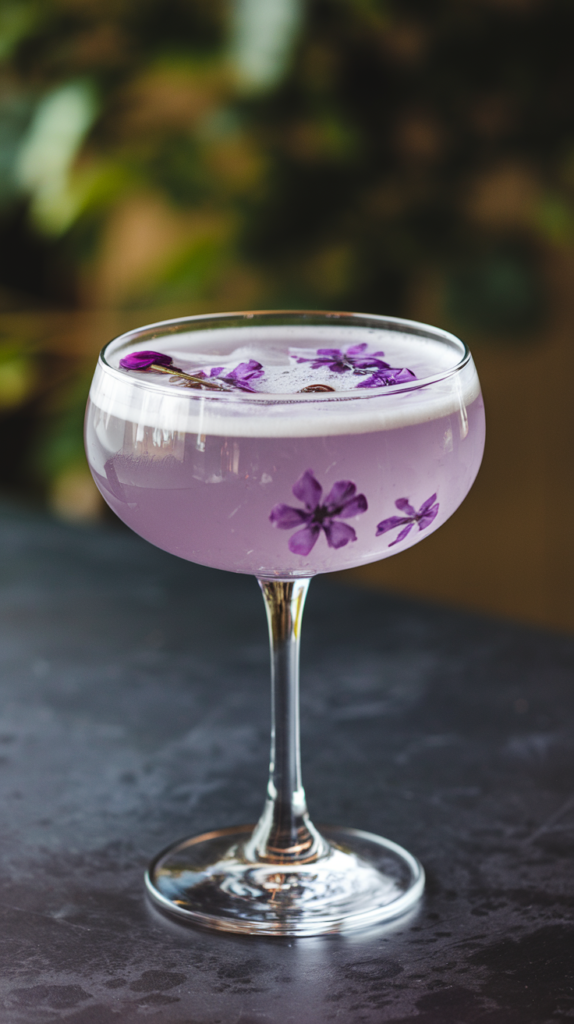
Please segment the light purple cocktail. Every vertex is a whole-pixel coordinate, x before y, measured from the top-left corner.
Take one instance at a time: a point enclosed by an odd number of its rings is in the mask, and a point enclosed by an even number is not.
[[[257,576],[266,597],[272,640],[276,714],[270,786],[264,816],[256,827],[180,844],[155,861],[147,880],[150,893],[165,910],[221,929],[301,935],[355,926],[401,913],[421,894],[423,873],[417,861],[387,841],[343,828],[320,835],[309,822],[299,776],[296,725],[287,730],[286,719],[296,709],[298,625],[310,576],[367,563],[410,547],[440,526],[462,502],[478,472],[484,445],[484,410],[474,363],[460,341],[447,333],[407,321],[344,314],[272,313],[193,318],[156,325],[120,337],[104,350],[93,382],[86,422],[86,449],[94,478],[104,498],[121,519],[150,542],[190,561]],[[291,615],[291,632],[276,632]]]
[[[87,422],[87,450],[94,477],[106,501],[124,522],[152,543],[186,559],[211,566],[267,578],[307,576],[368,563],[410,546],[441,525],[463,501],[478,471],[484,446],[484,411],[473,364],[468,365],[464,380],[447,378],[421,387],[418,382],[438,373],[445,361],[443,351],[428,340],[421,354],[409,336],[384,336],[385,358],[414,367],[418,377],[393,388],[360,388],[373,374],[337,373],[297,362],[288,349],[324,348],[327,339],[344,351],[361,334],[357,329],[334,326],[328,334],[324,327],[207,331],[190,336],[187,347],[180,337],[161,339],[176,365],[190,371],[206,364],[206,347],[217,347],[207,358],[235,365],[248,358],[264,366],[266,344],[272,344],[271,381],[265,373],[252,382],[253,391],[208,392],[182,389],[152,371],[140,371],[142,388],[137,410],[115,415],[121,381],[111,397],[100,393],[96,381]],[[310,550],[292,540],[306,523],[272,511],[282,505],[303,512],[310,506],[325,523]],[[406,519],[410,514],[394,504],[406,500],[415,515],[434,494],[436,513],[429,522],[416,521],[403,539],[399,527],[381,533],[377,525],[394,516]],[[366,510],[353,515],[326,499],[338,481],[351,481],[366,500]],[[300,485],[298,499],[292,490],[307,471],[323,490]],[[337,387],[337,391],[299,394],[301,388],[319,383]],[[343,522],[349,533],[329,542],[328,526]],[[118,365],[124,349],[120,348],[108,357]],[[368,347],[376,351],[382,340],[375,335]],[[169,409],[176,388],[178,409]],[[280,374],[282,354],[287,372]],[[200,360],[193,354],[200,343]],[[133,375],[127,386],[133,392]]]

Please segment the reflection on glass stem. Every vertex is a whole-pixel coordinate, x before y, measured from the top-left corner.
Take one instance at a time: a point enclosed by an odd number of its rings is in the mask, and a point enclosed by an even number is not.
[[[302,614],[310,579],[294,580],[259,580],[265,603],[268,620],[271,654],[272,700],[272,726],[270,768],[266,802],[263,813],[252,835],[245,845],[244,852],[248,860],[294,864],[314,861],[327,854],[329,848],[309,819],[301,776],[299,718],[299,653]]]

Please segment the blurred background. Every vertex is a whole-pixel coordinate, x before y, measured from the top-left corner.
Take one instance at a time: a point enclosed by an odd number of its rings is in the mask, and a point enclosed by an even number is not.
[[[445,327],[464,337],[473,350],[485,392],[489,430],[484,466],[471,495],[451,521],[421,546],[351,574],[356,581],[558,629],[574,629],[572,508],[574,265],[574,7],[570,0],[1,0],[0,25],[0,493],[46,505],[59,517],[82,522],[107,515],[84,462],[82,443],[83,410],[97,352],[115,333],[157,319],[200,312],[272,307],[346,309],[411,317]]]

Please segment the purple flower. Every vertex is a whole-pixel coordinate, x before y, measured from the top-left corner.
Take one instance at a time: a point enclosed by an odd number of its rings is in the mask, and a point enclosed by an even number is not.
[[[316,354],[310,357],[301,355],[304,350],[292,349],[290,353],[298,363],[310,362],[313,369],[324,368],[337,373],[343,373],[350,370],[356,373],[370,368],[381,369],[390,365],[378,358],[384,356],[384,352],[380,351],[370,354],[366,354],[367,342],[349,347],[344,351],[337,349],[317,349]]]
[[[170,356],[158,352],[145,350],[131,353],[120,360],[120,367],[130,370],[143,370],[147,369],[154,363],[161,366],[170,367],[173,361]]]
[[[252,359],[247,362],[241,363],[226,375],[222,376],[225,367],[215,367],[211,369],[208,376],[202,369],[190,374],[183,372],[173,365],[172,357],[165,354],[149,350],[136,352],[130,354],[121,359],[120,366],[128,370],[145,370],[155,366],[160,373],[159,367],[165,368],[162,372],[171,371],[185,383],[189,386],[201,386],[201,381],[217,378],[226,384],[247,391],[255,391],[250,382],[264,375],[263,365]],[[215,381],[211,386],[216,388]],[[226,390],[220,386],[219,390]],[[170,378],[175,381],[175,377]]]
[[[415,380],[416,376],[409,368],[393,368],[386,366],[386,367],[377,369],[367,378],[358,384],[356,388],[368,388],[393,385]]]
[[[238,366],[223,378],[225,380],[244,390],[251,391],[255,391],[249,382],[258,379],[264,375],[264,370],[261,363],[251,358],[249,361],[238,364]]]
[[[264,372],[262,364],[251,358],[248,362],[241,363],[231,371],[225,375],[221,376],[225,368],[223,367],[217,367],[210,369],[209,378],[218,378],[223,381],[242,390],[253,392],[255,391],[250,382],[263,376]],[[205,379],[206,375],[202,370],[195,372],[195,376]]]
[[[426,529],[433,521],[439,512],[439,504],[436,500],[438,494],[434,493],[421,506],[418,513],[405,497],[395,501],[395,506],[401,511],[408,514],[404,516],[393,516],[382,521],[377,526],[376,536],[379,536],[399,526],[404,527],[395,539],[388,546],[393,546],[405,539],[415,524],[418,524],[419,531]]]
[[[290,529],[305,524],[303,529],[299,530],[289,539],[288,546],[293,554],[309,555],[323,529],[329,547],[340,548],[357,539],[355,530],[347,524],[336,520],[353,517],[366,511],[368,507],[366,497],[362,494],[356,495],[356,487],[353,482],[346,480],[336,482],[322,504],[322,488],[311,470],[307,470],[294,485],[292,490],[296,498],[306,506],[301,509],[278,503],[272,510],[269,517],[272,524],[280,529]]]

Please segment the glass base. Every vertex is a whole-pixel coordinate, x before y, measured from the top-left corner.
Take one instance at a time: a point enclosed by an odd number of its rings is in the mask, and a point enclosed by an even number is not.
[[[145,876],[147,890],[155,902],[164,910],[180,919],[214,929],[249,934],[299,936],[348,931],[395,918],[412,908],[424,891],[424,871],[417,859],[395,843],[370,833],[343,827],[321,827],[320,832],[328,842],[326,854],[308,863],[289,864],[247,861],[243,848],[255,826],[249,825],[209,832],[177,843],[160,853],[151,864]]]

